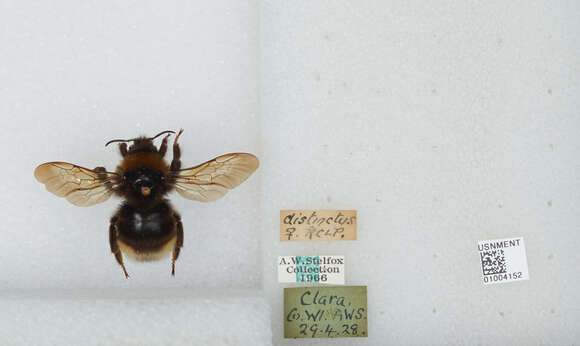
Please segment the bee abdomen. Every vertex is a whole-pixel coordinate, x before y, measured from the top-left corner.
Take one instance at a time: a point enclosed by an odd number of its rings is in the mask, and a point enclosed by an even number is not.
[[[118,233],[117,242],[122,252],[128,257],[138,261],[154,261],[165,257],[174,249],[177,234],[176,223],[171,207],[167,203],[163,202],[154,208],[147,210],[142,210],[126,205],[122,206],[120,212],[120,217],[117,223],[117,227]]]
[[[117,241],[120,249],[126,256],[136,261],[143,262],[152,261],[156,261],[167,257],[174,248],[176,239],[176,237],[174,237],[156,249],[148,248],[150,247],[139,248],[139,245],[131,244],[132,245],[127,244],[120,240]]]

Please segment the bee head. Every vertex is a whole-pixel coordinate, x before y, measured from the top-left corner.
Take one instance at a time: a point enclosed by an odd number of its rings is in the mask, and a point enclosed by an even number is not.
[[[162,194],[163,194],[163,184],[165,177],[159,172],[148,167],[141,167],[127,172],[122,176],[127,190],[129,190],[131,194],[137,198],[153,198]]]

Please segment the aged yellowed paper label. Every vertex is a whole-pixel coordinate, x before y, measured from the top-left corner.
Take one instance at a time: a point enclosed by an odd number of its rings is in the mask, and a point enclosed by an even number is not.
[[[280,210],[280,241],[322,241],[345,240],[356,240],[356,228],[357,210]]]
[[[323,287],[308,287],[284,288],[284,338],[324,338],[347,337],[367,337],[367,286],[325,286]]]

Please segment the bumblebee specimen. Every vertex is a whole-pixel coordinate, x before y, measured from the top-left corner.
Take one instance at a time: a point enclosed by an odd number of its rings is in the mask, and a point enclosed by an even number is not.
[[[215,201],[247,179],[259,166],[258,160],[254,155],[246,153],[233,153],[220,156],[194,167],[181,169],[179,138],[184,131],[180,130],[173,143],[173,157],[171,163],[167,164],[164,158],[172,131],[164,131],[150,138],[144,136],[126,140],[117,139],[109,141],[105,146],[119,141],[119,151],[123,158],[115,172],[107,172],[103,166],[91,170],[67,162],[50,162],[39,165],[34,172],[35,177],[39,182],[44,183],[48,191],[60,197],[64,197],[74,205],[86,207],[106,201],[113,194],[125,199],[110,220],[109,234],[111,250],[127,278],[129,277],[123,261],[123,254],[138,261],[154,261],[166,256],[172,250],[172,265],[171,274],[175,275],[175,264],[183,244],[183,227],[180,215],[174,210],[165,195],[174,189],[184,198],[204,202]],[[153,139],[166,134],[159,147],[154,146]],[[128,148],[127,141],[132,143]]]

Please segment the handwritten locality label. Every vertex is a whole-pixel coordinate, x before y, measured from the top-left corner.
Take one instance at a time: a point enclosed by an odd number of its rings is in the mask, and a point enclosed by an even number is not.
[[[517,238],[512,238],[491,240],[487,240],[478,242],[478,248],[481,260],[482,278],[484,284],[493,284],[524,280],[529,280],[528,268],[524,240],[522,236]]]
[[[356,240],[356,224],[357,214],[356,210],[280,210],[280,241],[312,241],[351,240]]]
[[[322,287],[284,288],[284,332],[285,338],[323,338],[346,337],[367,337],[367,286],[362,286],[327,286]]]
[[[344,285],[344,256],[280,256],[278,259],[278,281],[281,283],[296,283],[333,284]]]

